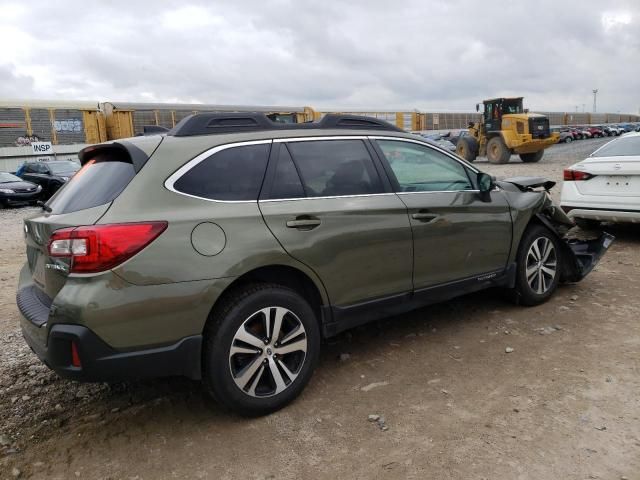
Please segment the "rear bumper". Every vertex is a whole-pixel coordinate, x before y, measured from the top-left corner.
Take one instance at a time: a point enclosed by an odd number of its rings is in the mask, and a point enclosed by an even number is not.
[[[49,327],[48,322],[50,310],[36,295],[37,289],[28,287],[18,291],[18,307],[21,314],[21,327],[24,339],[40,360],[62,377],[80,381],[119,381],[127,379],[169,376],[185,376],[196,380],[201,378],[201,355],[202,335],[195,335],[183,338],[174,344],[142,349],[117,350],[110,346],[91,330],[83,325],[57,323]],[[72,341],[76,346],[81,366],[72,365]]]
[[[87,328],[79,325],[57,324],[51,328],[47,338],[47,344],[43,345],[28,329],[22,329],[26,342],[43,362],[62,377],[85,382],[118,381],[129,379],[168,376],[184,376],[197,380],[201,378],[200,360],[202,337],[199,335],[185,338],[173,345],[149,349],[126,352],[115,351],[100,339],[97,335]],[[80,367],[72,366],[71,343],[76,345],[81,363]]]
[[[605,221],[617,223],[640,223],[640,211],[626,210],[589,209],[585,208],[573,208],[566,214],[573,219],[577,218],[586,219],[590,219],[600,221]]]

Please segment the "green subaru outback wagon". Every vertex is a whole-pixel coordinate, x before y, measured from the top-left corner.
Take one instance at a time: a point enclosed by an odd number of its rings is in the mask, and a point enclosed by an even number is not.
[[[41,360],[63,377],[84,381],[116,381],[128,378],[179,375],[202,380],[208,392],[221,403],[245,415],[266,414],[284,406],[302,392],[317,363],[321,340],[360,324],[489,287],[504,287],[524,306],[546,302],[561,281],[578,281],[591,270],[614,238],[607,234],[589,241],[567,240],[564,235],[572,223],[551,201],[547,193],[554,183],[540,178],[516,178],[498,182],[459,157],[374,118],[328,115],[318,122],[294,125],[275,124],[262,114],[211,114],[188,116],[167,134],[135,138],[87,147],[80,154],[81,170],[44,205],[41,212],[23,222],[28,259],[20,275],[17,298],[24,338]]]

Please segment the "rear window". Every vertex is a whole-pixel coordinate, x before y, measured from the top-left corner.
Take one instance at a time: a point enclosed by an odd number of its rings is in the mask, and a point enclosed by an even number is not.
[[[175,182],[173,187],[179,192],[202,198],[226,201],[236,201],[257,200],[264,176],[270,149],[270,144],[259,144],[255,145],[246,145],[228,148],[220,151],[203,160],[188,171]]]
[[[622,137],[607,144],[592,154],[592,157],[628,156],[640,156],[640,136],[633,136],[631,137]]]
[[[60,214],[73,212],[98,206],[111,202],[120,194],[136,174],[132,163],[114,160],[112,156],[106,155],[98,155],[84,165],[47,203],[54,214]]]

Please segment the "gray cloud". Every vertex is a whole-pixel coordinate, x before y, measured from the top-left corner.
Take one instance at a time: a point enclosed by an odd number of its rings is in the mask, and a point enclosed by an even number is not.
[[[640,7],[635,1],[558,1],[514,2],[505,0],[480,4],[470,0],[425,2],[418,0],[397,1],[366,0],[311,2],[291,0],[258,0],[178,3],[174,1],[135,2],[116,0],[93,3],[90,7],[80,0],[16,2],[0,3],[0,40],[5,46],[0,54],[0,97],[19,98],[204,102],[208,103],[309,105],[315,107],[397,109],[401,108],[470,110],[481,98],[500,95],[525,95],[527,105],[540,110],[571,110],[591,106],[591,88],[600,88],[598,110],[637,113],[640,106]]]

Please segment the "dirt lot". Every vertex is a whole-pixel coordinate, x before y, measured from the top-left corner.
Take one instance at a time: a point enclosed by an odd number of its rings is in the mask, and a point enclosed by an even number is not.
[[[0,210],[0,478],[159,479],[163,478],[248,479],[312,478],[517,479],[640,479],[640,228],[611,227],[618,239],[595,271],[580,284],[562,286],[549,304],[532,308],[515,307],[493,292],[472,295],[348,332],[325,344],[319,368],[304,394],[290,407],[265,418],[250,420],[234,417],[206,399],[198,384],[181,378],[113,385],[87,385],[61,380],[47,370],[26,347],[20,335],[14,298],[18,272],[24,260],[20,220],[32,209]],[[514,157],[511,164],[498,167],[479,162],[482,168],[498,176],[543,175],[561,181],[562,168],[589,154],[603,140],[590,140],[552,147],[540,164],[522,164]],[[388,430],[367,419],[370,414],[381,415]]]

